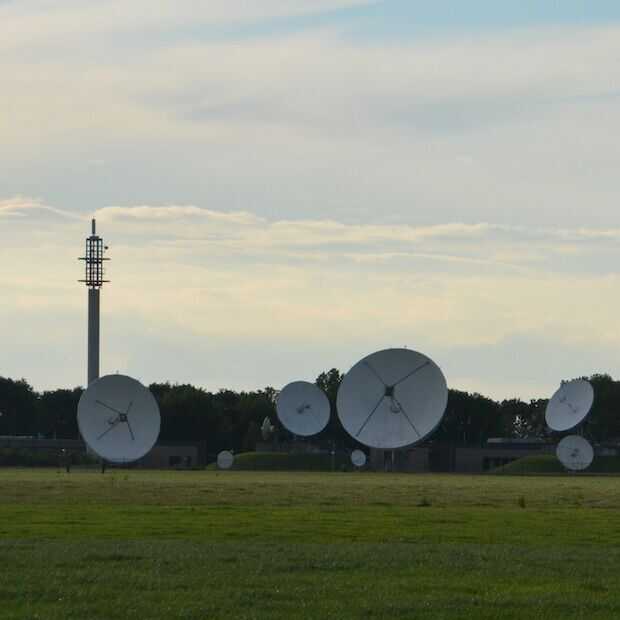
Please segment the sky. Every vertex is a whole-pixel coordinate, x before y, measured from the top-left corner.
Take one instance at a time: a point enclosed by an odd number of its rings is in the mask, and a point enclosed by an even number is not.
[[[167,380],[217,389],[280,388],[292,380],[311,380],[332,366],[346,371],[362,357],[378,349],[407,346],[431,356],[445,372],[449,386],[502,399],[548,397],[563,379],[603,372],[619,377],[620,251],[619,167],[620,151],[620,2],[588,0],[449,1],[387,0],[213,0],[155,3],[144,0],[0,0],[0,376],[26,379],[38,390],[83,385],[86,379],[86,287],[77,283],[91,216],[109,247],[108,283],[102,291],[101,373],[122,372],[148,383]]]

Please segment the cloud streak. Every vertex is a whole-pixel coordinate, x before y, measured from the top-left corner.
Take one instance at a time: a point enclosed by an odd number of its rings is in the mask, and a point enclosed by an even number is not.
[[[0,42],[0,48],[5,50],[18,49],[25,45],[54,44],[57,48],[66,38],[79,40],[128,32],[135,35],[151,34],[185,27],[226,26],[311,15],[373,4],[373,0],[261,0],[260,4],[241,0],[211,0],[207,3],[191,0],[181,5],[170,0],[163,0],[156,5],[144,0],[135,0],[130,3],[119,0],[107,0],[103,2],[76,0],[65,0],[58,2],[39,0],[35,2],[0,4],[0,19],[6,26],[6,34]]]
[[[48,206],[38,199],[17,196],[9,199],[0,200],[0,218],[20,218],[35,217],[43,215],[50,215],[68,219],[81,220],[81,217],[72,212]]]
[[[561,219],[572,229],[582,225],[581,214],[587,203],[592,227],[616,229],[620,224],[616,201],[616,168],[620,115],[616,100],[620,87],[616,68],[620,50],[618,26],[601,27],[544,29],[437,40],[422,39],[396,45],[371,45],[351,40],[336,30],[307,30],[219,42],[200,37],[144,40],[153,46],[147,51],[119,43],[120,57],[106,55],[69,36],[68,49],[28,54],[2,55],[0,65],[8,98],[0,102],[0,129],[5,147],[0,155],[0,181],[10,192],[39,194],[34,179],[60,189],[70,174],[72,193],[57,189],[55,196],[72,209],[113,204],[188,200],[227,211],[251,211],[272,221],[279,212],[296,219],[314,218],[369,222],[385,211],[393,220],[417,223],[486,222],[531,227],[556,225]]]
[[[612,245],[620,239],[620,229],[567,228],[528,228],[521,226],[498,225],[485,222],[470,224],[459,222],[426,226],[418,226],[407,224],[350,224],[333,220],[269,220],[247,211],[225,212],[189,205],[151,206],[106,207],[95,212],[94,217],[110,226],[112,231],[128,236],[136,235],[158,241],[163,237],[170,243],[200,242],[207,240],[211,243],[242,249],[262,249],[275,252],[280,248],[296,248],[302,252],[314,247],[317,252],[339,248],[344,252],[356,248],[360,249],[359,260],[367,252],[369,261],[412,256],[434,258],[431,254],[415,253],[414,248],[420,250],[436,245],[464,251],[472,250],[484,255],[511,256],[518,263],[516,248],[521,248],[520,259],[525,264],[541,261],[540,252],[548,257],[552,254],[578,254],[589,249],[595,253],[605,241]],[[458,256],[438,255],[438,260],[459,260]],[[380,255],[372,252],[382,246],[386,251]],[[464,255],[460,258],[467,260],[472,258]],[[409,248],[409,253],[398,249]]]

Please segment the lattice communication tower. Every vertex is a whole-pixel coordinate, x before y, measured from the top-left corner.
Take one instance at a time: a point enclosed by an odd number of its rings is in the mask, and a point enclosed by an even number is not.
[[[110,259],[103,256],[108,247],[104,245],[103,239],[96,234],[96,222],[93,218],[91,234],[86,240],[86,251],[85,256],[79,259],[85,261],[85,279],[81,280],[88,288],[88,358],[87,385],[99,378],[99,352],[100,330],[100,288],[110,280],[104,279],[104,262]]]

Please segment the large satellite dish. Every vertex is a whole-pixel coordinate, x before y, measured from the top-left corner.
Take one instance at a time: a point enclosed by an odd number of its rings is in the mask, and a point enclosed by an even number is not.
[[[367,446],[382,449],[397,449],[420,442],[435,430],[441,421],[447,405],[448,393],[446,381],[441,369],[429,358],[418,352],[407,349],[388,349],[371,354],[353,366],[343,379],[337,395],[337,411],[343,426],[352,437]]]
[[[366,454],[362,450],[356,449],[351,454],[351,461],[354,466],[358,468],[361,468],[365,466],[367,459]]]
[[[548,402],[545,414],[545,419],[549,428],[555,431],[563,432],[574,428],[585,419],[591,409],[594,399],[594,391],[592,386],[587,380],[577,379],[563,383]]]
[[[231,468],[234,462],[234,455],[229,451],[225,450],[218,453],[217,458],[217,467],[220,469],[226,470]]]
[[[317,385],[303,381],[296,381],[289,384],[282,389],[278,396],[276,403],[276,409],[278,418],[284,427],[294,435],[305,436],[315,435],[325,428],[330,418],[330,404],[326,395]]]
[[[570,435],[562,439],[557,446],[556,451],[557,457],[567,470],[578,471],[587,469],[592,463],[594,456],[594,452],[590,443],[583,437],[576,435]]]
[[[118,374],[105,376],[91,383],[79,400],[77,417],[78,427],[83,438],[93,452],[106,461],[114,463],[126,463],[137,460],[149,452],[157,440],[160,430],[160,414],[158,405],[151,392],[138,381],[130,377]]]

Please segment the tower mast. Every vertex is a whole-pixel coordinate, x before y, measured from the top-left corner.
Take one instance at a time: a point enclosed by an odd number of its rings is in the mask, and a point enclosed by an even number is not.
[[[108,249],[103,243],[103,239],[96,234],[96,220],[92,219],[91,235],[86,240],[86,249],[85,256],[79,259],[85,261],[85,280],[79,280],[88,286],[88,358],[87,385],[99,378],[100,310],[100,290],[104,283],[110,281],[104,279],[104,272],[103,261],[110,260],[104,257],[104,251]]]

